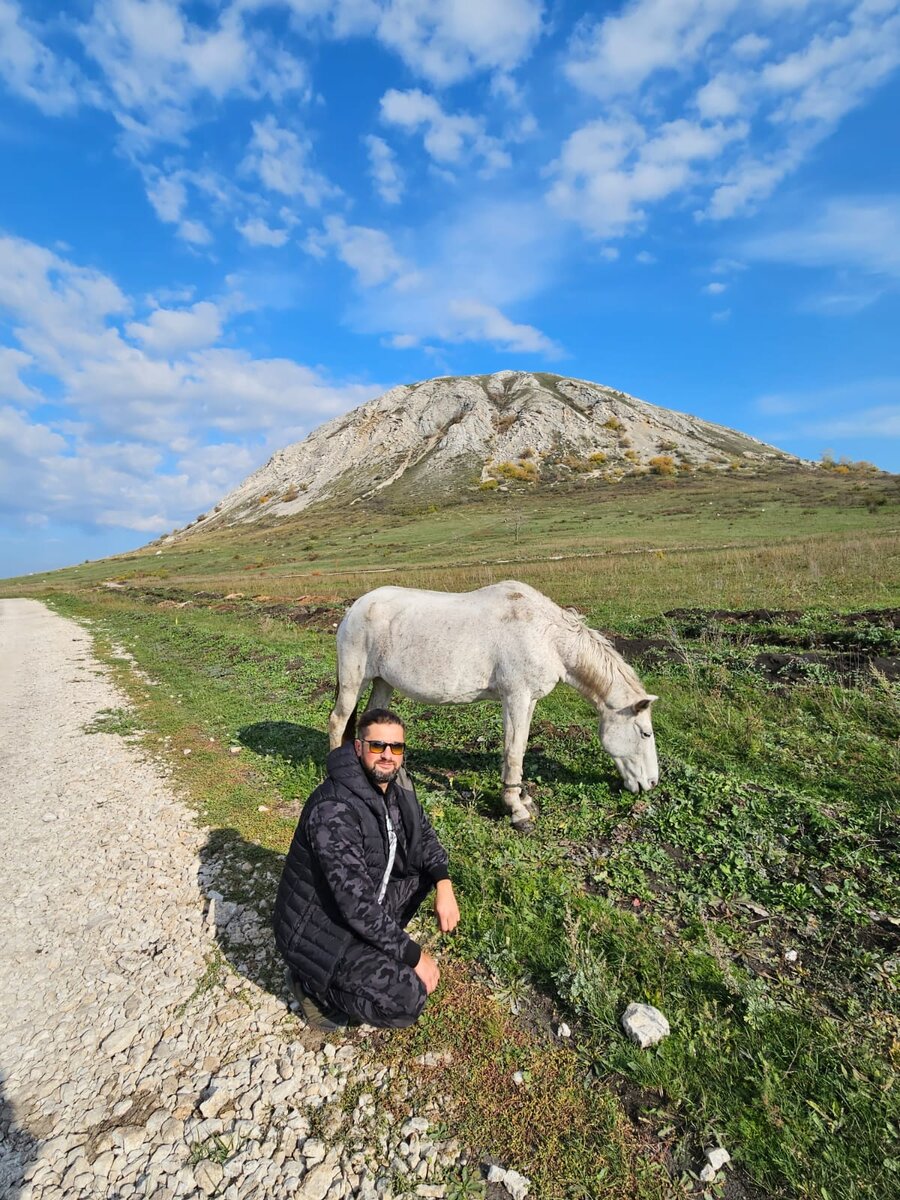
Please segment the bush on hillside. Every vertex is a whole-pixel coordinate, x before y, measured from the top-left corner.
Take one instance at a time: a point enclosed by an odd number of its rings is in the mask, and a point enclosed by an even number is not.
[[[676,474],[676,468],[674,460],[671,455],[658,455],[649,459],[649,466],[652,472],[658,475],[669,476]]]

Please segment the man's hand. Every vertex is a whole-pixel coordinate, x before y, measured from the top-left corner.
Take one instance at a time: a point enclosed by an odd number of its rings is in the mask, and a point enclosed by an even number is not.
[[[436,989],[440,976],[437,964],[433,957],[423,950],[419,962],[413,969],[426,988],[426,993],[429,995]]]
[[[438,921],[439,927],[442,932],[451,932],[457,927],[460,917],[459,911],[452,884],[449,879],[443,879],[436,884],[436,893],[434,906]]]

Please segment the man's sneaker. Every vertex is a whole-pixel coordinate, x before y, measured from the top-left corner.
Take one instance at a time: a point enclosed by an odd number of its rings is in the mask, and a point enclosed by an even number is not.
[[[297,1001],[304,1019],[309,1027],[319,1031],[328,1032],[347,1027],[350,1023],[347,1015],[335,1009],[323,1008],[310,996],[305,993],[289,968],[285,972],[285,983],[289,991]]]

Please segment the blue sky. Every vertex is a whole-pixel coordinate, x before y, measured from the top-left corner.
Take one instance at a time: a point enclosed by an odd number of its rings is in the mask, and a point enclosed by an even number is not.
[[[45,569],[132,548],[202,512],[278,448],[400,381],[514,368],[572,374],[745,431],[813,459],[828,451],[900,471],[900,137],[900,1],[886,0],[644,0],[593,6],[532,0],[250,0],[192,5],[171,0],[86,0],[70,3],[0,1],[0,575]]]

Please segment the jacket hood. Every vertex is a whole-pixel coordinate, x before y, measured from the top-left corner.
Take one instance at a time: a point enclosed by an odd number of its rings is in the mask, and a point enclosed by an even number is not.
[[[383,799],[365,773],[352,743],[347,743],[329,752],[326,763],[327,776],[341,785],[372,807],[380,808],[379,801]]]

